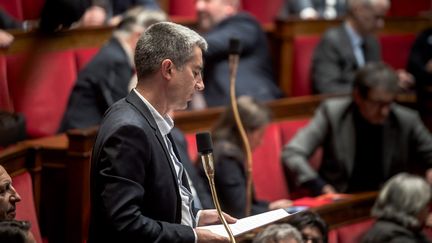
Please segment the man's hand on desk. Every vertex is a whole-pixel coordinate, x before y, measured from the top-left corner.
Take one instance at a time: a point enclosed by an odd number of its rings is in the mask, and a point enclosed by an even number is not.
[[[329,185],[331,184],[326,184],[322,189],[322,194],[332,194],[337,193],[333,186]]]
[[[425,173],[426,180],[428,183],[432,185],[432,168],[426,170],[426,175]]]
[[[278,200],[274,201],[269,204],[269,209],[272,210],[283,208],[286,208],[292,206],[292,204],[293,204],[291,200],[283,199]]]
[[[197,235],[197,241],[198,243],[205,242],[230,242],[229,238],[224,237],[213,233],[210,231],[209,230],[196,228],[195,231]]]
[[[218,215],[217,210],[213,209],[209,209],[211,210],[201,210],[200,213],[199,219],[198,226],[203,226],[215,224],[220,224],[221,222]],[[223,215],[228,224],[236,223],[237,219],[225,213],[223,213]]]

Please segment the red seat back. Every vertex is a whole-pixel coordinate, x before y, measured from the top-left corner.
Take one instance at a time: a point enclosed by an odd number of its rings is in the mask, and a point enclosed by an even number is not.
[[[13,109],[12,103],[10,97],[6,71],[6,59],[4,56],[0,56],[0,110],[12,111]]]
[[[422,12],[431,10],[432,4],[430,0],[418,0],[414,1],[400,0],[392,0],[391,3],[391,7],[388,15],[393,16],[417,16]]]
[[[52,135],[56,133],[58,129],[66,107],[70,93],[76,79],[76,68],[75,59],[72,51],[55,52],[47,53],[33,57],[27,55],[23,55],[11,56],[7,58],[7,75],[10,93],[13,103],[16,112],[20,112],[24,113],[26,120],[27,134],[32,137],[38,137]]]
[[[310,71],[313,53],[315,48],[320,40],[320,36],[299,36],[294,38],[293,47],[293,63],[292,92],[292,96],[303,96],[312,94],[312,87],[310,75]]]
[[[174,1],[170,1],[169,8],[169,15],[172,16],[177,16],[191,18],[195,18],[196,16],[195,4],[195,0],[176,0]]]
[[[244,10],[250,13],[257,18],[258,21],[262,24],[268,24],[273,23],[283,3],[283,0],[274,0],[270,1],[264,0],[256,0],[252,1],[248,0],[242,0],[242,4],[243,10]]]
[[[0,8],[1,8],[6,12],[13,17],[18,20],[23,20],[22,4],[21,0],[0,0]]]
[[[99,48],[97,47],[93,47],[89,48],[84,48],[76,49],[74,53],[75,55],[77,68],[78,72],[84,67],[85,67],[90,60],[96,55],[99,50]]]
[[[338,242],[339,243],[353,243],[360,242],[364,234],[370,229],[374,222],[374,220],[372,219],[369,219],[347,225],[337,228]]]
[[[25,20],[33,20],[40,19],[42,9],[45,3],[45,0],[21,0],[22,2],[22,8],[23,16]]]
[[[31,231],[37,243],[42,243],[42,240],[36,211],[33,190],[32,180],[30,174],[27,172],[15,176],[12,178],[14,187],[21,197],[22,200],[16,204],[16,220],[25,220],[31,222]]]
[[[282,165],[280,161],[281,145],[282,145],[281,140],[279,126],[276,124],[270,124],[267,128],[264,135],[263,142],[253,153],[253,178],[256,195],[257,198],[269,201],[285,198],[289,198],[289,193]]]
[[[415,34],[400,34],[396,35],[392,34],[390,35],[380,35],[379,39],[381,46],[381,51],[383,61],[387,63],[396,69],[404,69],[406,66],[411,47],[415,39]]]

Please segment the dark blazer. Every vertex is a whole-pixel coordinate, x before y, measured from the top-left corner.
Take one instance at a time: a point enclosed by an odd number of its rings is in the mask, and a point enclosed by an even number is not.
[[[399,224],[395,222],[384,220],[377,220],[370,230],[368,230],[360,242],[363,243],[384,243],[382,242],[391,243],[426,243],[430,242],[424,234],[419,230],[416,231],[406,228]]]
[[[289,169],[297,174],[298,183],[301,184],[319,178],[332,185],[338,192],[345,192],[354,167],[355,151],[356,147],[355,143],[356,139],[353,114],[355,107],[351,98],[335,98],[327,100],[318,108],[308,126],[300,130],[290,142],[283,147],[282,157],[285,164]],[[407,108],[393,103],[388,119],[383,128],[383,152],[382,167],[385,180],[400,172],[411,170],[416,165],[432,168],[432,137],[419,118],[418,114]],[[318,172],[312,169],[308,161],[318,147],[323,147],[323,158]]]
[[[281,93],[276,84],[273,74],[273,69],[266,37],[259,23],[247,13],[240,13],[222,21],[209,32],[204,35],[204,37],[208,43],[208,50],[204,54],[205,61],[204,74],[204,79],[205,85],[204,96],[208,106],[219,106],[229,104],[229,68],[228,64],[229,46],[229,40],[232,38],[238,38],[241,46],[241,51],[236,82],[236,93],[238,96],[243,95],[248,95],[254,97],[259,100],[264,101],[275,99],[281,97]]]
[[[129,58],[120,43],[116,38],[111,38],[110,40],[82,70],[79,74],[75,85],[69,98],[68,104],[59,131],[62,132],[74,128],[83,128],[96,125],[100,123],[105,112],[109,106],[120,99],[125,97],[128,93],[128,85],[133,75],[133,70],[131,66]]]
[[[223,211],[235,217],[240,218],[245,217],[246,197],[246,183],[247,185],[244,163],[245,157],[241,148],[225,140],[220,140],[214,143],[215,178],[215,184],[221,207]],[[268,202],[259,200],[258,201],[253,194],[252,199],[252,204],[251,211],[252,215],[268,211]],[[201,172],[203,177],[205,177],[205,173],[201,165]]]
[[[91,216],[89,234],[89,243],[110,242],[194,242],[194,233],[190,226],[180,225],[181,219],[181,201],[175,171],[162,136],[150,111],[141,99],[132,91],[127,97],[114,104],[107,112],[98,132],[92,155],[91,174]],[[188,187],[187,178],[183,176],[183,185]]]
[[[311,76],[314,93],[320,94],[323,93],[347,93],[351,91],[355,73],[359,67],[353,51],[353,48],[347,32],[343,24],[339,26],[328,30],[324,34],[318,45],[315,49],[313,56],[311,68]],[[365,44],[365,62],[379,61],[381,60],[379,43],[375,37],[371,36],[367,36],[364,40]]]

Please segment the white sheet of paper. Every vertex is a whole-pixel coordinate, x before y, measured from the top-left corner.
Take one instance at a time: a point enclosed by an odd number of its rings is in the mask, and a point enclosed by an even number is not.
[[[240,219],[235,223],[230,225],[231,230],[234,236],[236,236],[254,229],[262,226],[276,221],[291,215],[283,209],[278,209],[256,215]],[[219,224],[220,225],[214,225],[198,227],[198,228],[205,229],[209,230],[216,234],[226,237],[229,237],[223,225]]]

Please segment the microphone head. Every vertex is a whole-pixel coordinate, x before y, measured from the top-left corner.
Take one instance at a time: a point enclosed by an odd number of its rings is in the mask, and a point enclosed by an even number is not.
[[[200,132],[196,134],[197,149],[199,153],[203,154],[207,154],[213,152],[213,146],[210,132],[206,132],[208,131],[204,132]]]
[[[240,54],[240,40],[237,38],[230,38],[229,41],[229,52],[230,56],[231,54],[238,55]]]

